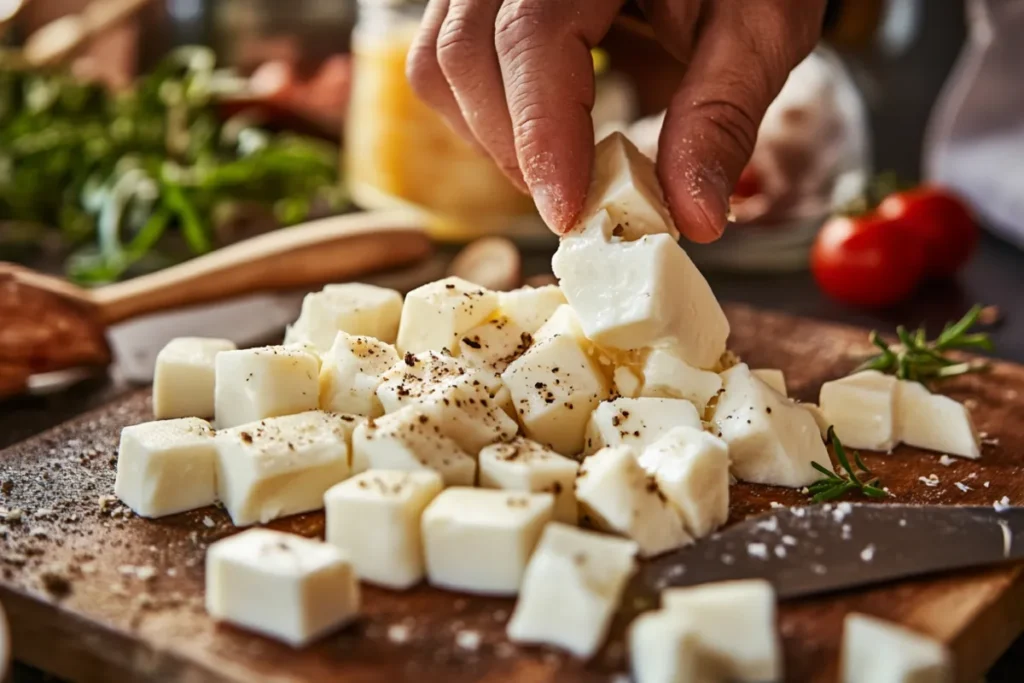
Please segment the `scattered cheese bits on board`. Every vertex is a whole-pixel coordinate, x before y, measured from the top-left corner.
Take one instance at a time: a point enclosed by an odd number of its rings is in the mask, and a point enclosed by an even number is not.
[[[206,557],[206,608],[210,615],[282,641],[294,647],[300,647],[351,622],[358,615],[360,594],[356,575],[345,552],[333,546],[290,534],[264,529],[252,529],[216,542],[209,547]]]
[[[174,339],[164,346],[157,356],[154,372],[153,393],[153,407],[154,417],[161,419],[191,417],[214,418],[215,358],[219,352],[236,350],[235,344],[229,340],[209,338],[184,337]]]
[[[412,471],[370,470],[335,485],[325,493],[326,542],[342,549],[347,554],[361,579],[379,585],[400,590],[409,588],[420,582],[425,574],[421,528],[421,517],[425,508],[443,489],[443,481],[438,473],[426,470]]]
[[[552,518],[553,495],[456,487],[445,490],[432,501],[423,514],[422,527],[428,579],[432,585],[465,592],[494,595],[517,595],[527,564],[545,526]]]

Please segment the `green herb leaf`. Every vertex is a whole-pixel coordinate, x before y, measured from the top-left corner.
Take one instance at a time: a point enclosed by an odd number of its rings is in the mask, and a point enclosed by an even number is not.
[[[823,502],[840,498],[849,493],[858,491],[863,495],[874,498],[887,497],[887,493],[876,485],[878,480],[865,465],[857,452],[853,452],[853,461],[863,474],[867,475],[867,479],[861,479],[852,467],[845,448],[835,433],[834,428],[830,426],[826,438],[832,446],[840,466],[847,476],[842,476],[815,462],[811,464],[815,469],[825,475],[825,478],[818,480],[807,487],[807,492],[811,495],[814,502]]]

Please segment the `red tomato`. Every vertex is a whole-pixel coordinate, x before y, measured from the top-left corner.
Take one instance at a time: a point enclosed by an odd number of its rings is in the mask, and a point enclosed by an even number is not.
[[[811,253],[812,272],[820,288],[830,296],[842,302],[856,306],[877,308],[895,304],[907,298],[915,289],[923,277],[925,262],[925,248],[916,236],[901,230],[899,224],[872,213],[853,217],[835,216],[824,225],[817,238]]]
[[[903,230],[910,232],[923,242],[926,252],[926,274],[935,277],[951,277],[969,260],[976,247],[979,237],[979,228],[968,208],[956,197],[943,189],[930,187],[920,187],[906,192],[897,192],[885,198],[876,211],[885,218],[899,221]]]

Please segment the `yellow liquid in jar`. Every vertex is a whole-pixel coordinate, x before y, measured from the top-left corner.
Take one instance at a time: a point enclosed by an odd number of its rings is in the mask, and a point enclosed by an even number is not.
[[[532,200],[518,191],[505,177],[492,160],[479,153],[449,128],[442,118],[417,98],[405,78],[405,60],[416,28],[410,25],[381,36],[368,36],[357,31],[353,37],[354,81],[345,141],[346,178],[354,201],[363,208],[385,208],[410,204],[426,210],[435,216],[434,237],[444,240],[464,240],[490,233],[503,232],[513,220],[533,211]]]

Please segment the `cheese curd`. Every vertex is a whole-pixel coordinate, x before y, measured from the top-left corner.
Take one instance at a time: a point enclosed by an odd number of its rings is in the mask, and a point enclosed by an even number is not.
[[[547,321],[560,306],[566,303],[564,295],[557,285],[548,285],[540,287],[525,287],[507,292],[498,292],[499,312],[523,331],[532,335]]]
[[[821,438],[817,423],[810,412],[791,402],[753,375],[746,365],[741,363],[722,373],[723,388],[712,417],[713,432],[728,443],[732,474],[742,481],[793,487],[807,486],[821,477],[812,462],[831,469],[831,462]]]
[[[428,469],[438,472],[447,486],[471,486],[475,483],[477,465],[476,460],[460,448],[457,443],[442,433],[441,422],[436,416],[424,411],[421,406],[412,405],[359,426],[353,434],[352,445],[353,456],[352,467],[354,472],[382,469],[414,471]]]
[[[706,536],[725,523],[729,514],[729,457],[728,448],[724,441],[696,427],[675,427],[641,453],[638,463],[649,475],[653,475],[660,490],[679,513],[688,532],[697,539]]]
[[[518,436],[512,442],[490,445],[481,450],[478,459],[480,487],[540,493],[551,493],[554,497],[554,520],[570,524],[577,524],[577,505],[574,490],[575,480],[580,465],[577,461],[554,452],[538,443]]]
[[[396,291],[367,284],[354,283],[327,285],[322,291],[308,294],[303,301],[299,319],[286,331],[285,344],[305,343],[315,348],[318,353],[327,353],[333,344],[338,332],[345,332],[351,335],[373,337],[391,345],[395,342],[402,308],[402,296]]]
[[[775,369],[752,369],[751,373],[766,384],[782,395],[788,397],[788,393],[784,374],[781,370]]]
[[[746,580],[708,584],[691,588],[666,589],[661,596],[664,611],[682,615],[698,627],[693,631],[698,640],[698,647],[712,660],[721,666],[721,680],[760,683],[771,681],[782,681],[782,652],[776,624],[776,596],[771,584],[763,580]]]
[[[942,644],[926,636],[886,621],[863,614],[851,613],[844,618],[840,671],[840,683],[953,683],[954,673],[951,654]]]
[[[321,409],[326,410],[375,417],[382,415],[384,411],[376,392],[384,374],[400,360],[394,347],[371,337],[350,335],[339,331],[330,350],[324,355],[319,376],[319,403]]]
[[[214,418],[215,359],[218,353],[237,349],[233,342],[225,339],[183,337],[174,339],[164,346],[157,356],[154,373],[153,392],[153,407],[154,417],[161,419],[189,417]]]
[[[634,683],[724,683],[727,679],[722,673],[722,666],[710,658],[701,650],[697,624],[685,615],[675,611],[658,610],[643,613],[630,624],[627,639]]]
[[[413,471],[369,470],[335,485],[325,493],[325,541],[344,550],[362,580],[399,590],[411,587],[423,579],[425,572],[420,520],[424,509],[443,489],[443,480],[436,472],[425,470]]]
[[[358,615],[361,595],[355,573],[344,552],[333,546],[290,534],[266,529],[252,529],[210,544],[206,557],[206,610],[217,620],[227,621],[282,641],[294,647],[299,647],[349,623]]]
[[[498,306],[497,294],[457,277],[449,277],[422,286],[408,293],[402,308],[397,345],[401,353],[417,353],[428,350],[457,352],[459,339],[469,330],[484,322],[494,313]]]
[[[534,343],[545,341],[559,335],[564,335],[574,338],[583,349],[590,352],[593,345],[586,337],[577,315],[571,306],[566,304],[558,307],[548,320],[541,326],[533,336]]]
[[[667,234],[647,234],[630,241],[623,241],[616,234],[621,228],[603,211],[581,227],[563,237],[551,264],[569,303],[577,313],[586,336],[598,345],[624,350],[671,345],[684,361],[697,368],[708,369],[715,365],[725,350],[730,325],[706,281],[682,248]]]
[[[145,517],[160,517],[210,505],[216,501],[216,450],[213,439],[213,431],[206,421],[196,418],[182,418],[171,420],[151,422],[125,427],[121,433],[114,490],[115,495],[138,515]]]
[[[643,398],[621,398],[601,403],[593,412],[588,423],[584,453],[590,454],[609,446],[629,445],[639,452],[656,441],[678,425],[701,429],[701,418],[693,404],[688,401],[677,399]]]
[[[348,477],[350,472],[347,441],[354,418],[320,411],[309,412],[268,419],[217,432],[215,439],[217,450],[217,485],[219,497],[235,525],[242,526],[268,522],[277,518],[323,508],[323,493],[334,484]]]
[[[900,380],[896,390],[896,431],[898,440],[916,447],[971,459],[977,459],[981,457],[980,439],[966,406],[946,396],[932,394],[922,385],[914,381]]]
[[[643,379],[640,377],[628,367],[621,366],[614,369],[613,374],[613,381],[614,393],[620,397],[630,398],[634,398],[640,395]]]
[[[514,360],[527,350],[532,342],[532,336],[504,315],[487,321],[467,331],[458,342],[459,354],[470,366],[500,373]]]
[[[703,414],[710,400],[718,394],[722,386],[722,379],[717,373],[696,369],[670,350],[666,349],[652,349],[646,356],[643,366],[643,385],[639,395],[649,397],[684,399],[693,403],[699,413]]]
[[[589,658],[597,652],[605,638],[627,582],[636,569],[635,555],[638,547],[633,542],[579,529],[555,522],[547,525],[526,569],[517,603],[507,626],[507,635],[511,641],[551,645],[566,650],[580,658]]]
[[[277,346],[219,352],[215,359],[215,404],[216,424],[219,429],[229,428],[267,418],[298,413],[316,409],[319,403],[319,358],[305,351]]]
[[[666,204],[653,162],[640,152],[628,138],[620,133],[613,133],[599,142],[595,148],[593,174],[582,216],[586,218],[603,210],[609,213],[614,223],[622,226],[624,239],[630,240],[646,234],[664,233],[676,241],[679,236]]]
[[[836,434],[845,447],[889,452],[899,443],[895,425],[897,378],[876,371],[866,371],[823,384],[820,393],[820,407],[827,420],[834,428]]]
[[[547,339],[537,342],[522,356],[509,365],[501,377],[511,393],[512,400],[526,436],[543,444],[564,455],[575,455],[583,449],[586,427],[590,414],[609,394],[609,387],[606,379],[574,337],[566,334],[559,334]]]
[[[428,579],[432,585],[465,592],[494,595],[514,595],[518,593],[525,569],[545,525],[552,519],[553,499],[552,494],[540,494],[456,487],[447,489],[435,498],[422,515],[422,529]]]
[[[642,557],[652,557],[690,544],[694,540],[686,531],[680,514],[668,501],[655,480],[647,475],[638,462],[635,451],[626,445],[604,449],[586,458],[581,465],[576,483],[576,496],[585,519],[599,529],[628,537],[637,543]]]

